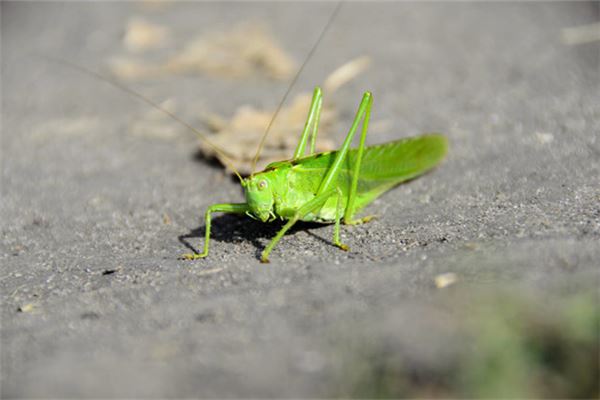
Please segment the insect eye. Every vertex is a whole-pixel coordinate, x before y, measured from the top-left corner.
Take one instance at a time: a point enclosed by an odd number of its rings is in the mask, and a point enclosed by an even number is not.
[[[258,186],[257,184],[259,190],[262,190],[266,188],[267,186],[267,182],[265,180],[261,180],[258,184]]]

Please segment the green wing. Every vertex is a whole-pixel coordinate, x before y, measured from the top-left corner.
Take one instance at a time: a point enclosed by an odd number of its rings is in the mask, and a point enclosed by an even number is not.
[[[447,139],[440,135],[423,135],[369,147],[365,149],[360,171],[359,184],[370,187],[376,187],[382,185],[394,185],[416,177],[435,167],[444,157],[447,151]],[[345,169],[349,172],[356,159],[358,149],[353,149],[349,154]]]
[[[357,190],[357,202],[366,204],[393,186],[421,175],[434,167],[444,158],[448,148],[447,140],[444,136],[437,134],[427,134],[378,145],[366,147],[364,150]],[[300,159],[294,162],[297,172],[324,173],[333,162],[336,152],[328,152]],[[356,160],[358,149],[351,149],[338,178],[338,184],[345,193],[350,188],[352,166]],[[363,206],[358,203],[359,209]]]

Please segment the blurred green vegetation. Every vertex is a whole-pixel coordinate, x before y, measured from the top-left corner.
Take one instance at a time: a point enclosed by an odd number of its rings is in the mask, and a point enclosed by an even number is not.
[[[342,397],[379,398],[425,397],[496,398],[599,398],[600,316],[597,293],[569,295],[558,300],[550,300],[499,292],[476,298],[453,298],[443,307],[450,311],[453,328],[435,337],[437,341],[430,346],[434,355],[439,353],[439,357],[419,358],[419,351],[407,351],[407,341],[395,340],[393,334],[375,336],[356,330],[341,340],[335,351],[339,365],[332,395]],[[423,331],[423,338],[414,339],[425,343],[414,344],[423,348],[433,338]],[[446,337],[449,342],[440,344],[438,340]]]

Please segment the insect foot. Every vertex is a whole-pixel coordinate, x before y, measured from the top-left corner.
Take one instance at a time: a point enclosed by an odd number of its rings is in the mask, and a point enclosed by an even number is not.
[[[356,219],[358,220],[345,221],[343,222],[347,225],[358,225],[363,224],[369,222],[374,219],[378,218],[378,216],[376,215],[371,215]]]
[[[188,253],[184,254],[178,259],[182,260],[194,260],[206,257],[206,254]]]
[[[261,263],[266,264],[270,263],[270,261],[266,255],[261,255],[260,261]]]
[[[344,251],[348,251],[350,250],[349,246],[345,245],[346,244],[338,243],[340,244],[335,244],[337,247]]]

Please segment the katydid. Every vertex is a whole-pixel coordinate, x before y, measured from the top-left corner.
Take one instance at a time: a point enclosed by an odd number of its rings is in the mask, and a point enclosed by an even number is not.
[[[292,159],[271,163],[261,172],[253,173],[245,179],[236,171],[225,152],[210,142],[207,137],[174,114],[128,87],[90,70],[63,60],[54,60],[105,81],[158,109],[198,135],[200,139],[222,156],[223,162],[237,175],[245,192],[246,201],[242,203],[222,203],[209,206],[205,215],[205,237],[202,253],[183,254],[182,258],[190,260],[206,257],[209,252],[212,214],[216,212],[242,214],[263,222],[270,222],[278,218],[287,222],[261,253],[261,262],[268,262],[271,251],[290,228],[298,221],[312,221],[324,223],[334,223],[333,244],[343,250],[349,250],[340,240],[340,223],[351,225],[368,222],[373,216],[356,218],[356,214],[382,194],[396,185],[421,175],[436,166],[445,156],[448,142],[444,136],[437,134],[428,134],[372,146],[365,146],[365,142],[373,100],[370,91],[364,94],[351,127],[340,149],[336,151],[314,154],[322,102],[322,93],[319,87],[315,88],[306,123]],[[255,165],[269,130],[290,90],[342,6],[340,1],[282,99],[258,147],[254,161]],[[349,148],[362,120],[362,125],[358,148]],[[309,153],[305,155],[310,138]]]
[[[427,134],[398,140],[374,146],[364,146],[374,97],[368,91],[364,94],[347,136],[339,150],[315,154],[315,146],[319,125],[319,120],[323,96],[319,87],[315,88],[306,122],[292,159],[270,163],[264,170],[243,179],[230,162],[225,161],[230,158],[203,134],[168,110],[130,88],[86,68],[61,60],[57,61],[100,79],[134,96],[166,114],[191,131],[223,157],[227,166],[237,175],[246,195],[246,203],[227,203],[213,204],[206,209],[203,253],[185,253],[182,258],[190,260],[206,257],[209,249],[211,221],[212,214],[216,212],[242,214],[263,222],[270,222],[278,218],[288,220],[263,251],[260,258],[261,262],[268,262],[271,251],[287,231],[298,221],[310,221],[335,224],[333,232],[333,244],[343,250],[349,250],[340,240],[340,223],[354,225],[369,221],[373,216],[355,218],[356,214],[382,194],[400,183],[415,178],[436,166],[445,156],[448,144],[446,138],[439,134]],[[362,120],[362,126],[358,149],[349,148]],[[255,165],[268,130],[268,126],[254,159]],[[310,148],[308,156],[304,156],[309,138]]]
[[[298,221],[312,221],[324,223],[334,223],[333,244],[343,250],[349,250],[340,240],[340,223],[352,225],[370,221],[371,217],[355,218],[356,214],[383,193],[399,183],[416,177],[431,169],[443,159],[447,150],[447,139],[439,134],[424,135],[373,146],[365,146],[365,142],[373,99],[370,91],[364,94],[351,127],[340,149],[336,151],[314,154],[322,99],[321,88],[315,87],[307,120],[293,157],[289,160],[271,163],[262,171],[240,180],[247,200],[243,203],[223,203],[209,206],[205,215],[205,239],[202,253],[184,254],[183,258],[191,260],[206,257],[209,253],[209,249],[212,214],[218,212],[225,213],[244,214],[263,222],[270,222],[278,218],[287,222],[261,253],[261,262],[268,262],[271,251],[288,230]],[[349,148],[362,120],[362,126],[358,149]],[[304,156],[309,138],[310,148],[308,156]]]
[[[373,216],[355,218],[356,214],[383,193],[400,183],[415,178],[436,166],[444,157],[447,151],[447,139],[439,134],[427,134],[372,146],[365,146],[373,98],[369,91],[364,94],[348,134],[339,150],[315,154],[315,146],[322,103],[322,93],[319,87],[315,88],[306,123],[292,159],[271,163],[263,171],[255,173],[244,179],[227,160],[228,156],[205,136],[189,124],[161,106],[128,87],[85,68],[66,61],[54,60],[100,79],[134,96],[166,114],[191,131],[223,157],[227,166],[237,175],[245,192],[246,203],[222,203],[209,206],[205,215],[205,239],[202,253],[185,253],[182,258],[190,260],[206,257],[209,252],[211,217],[215,212],[244,214],[263,222],[270,222],[278,218],[288,221],[262,252],[261,261],[268,262],[271,251],[288,230],[298,221],[311,221],[334,224],[333,244],[345,251],[349,248],[340,241],[340,223],[351,225],[368,222]],[[349,148],[362,120],[362,126],[358,149]],[[254,159],[255,164],[267,134],[268,127]],[[310,143],[309,155],[304,157],[309,139]]]

